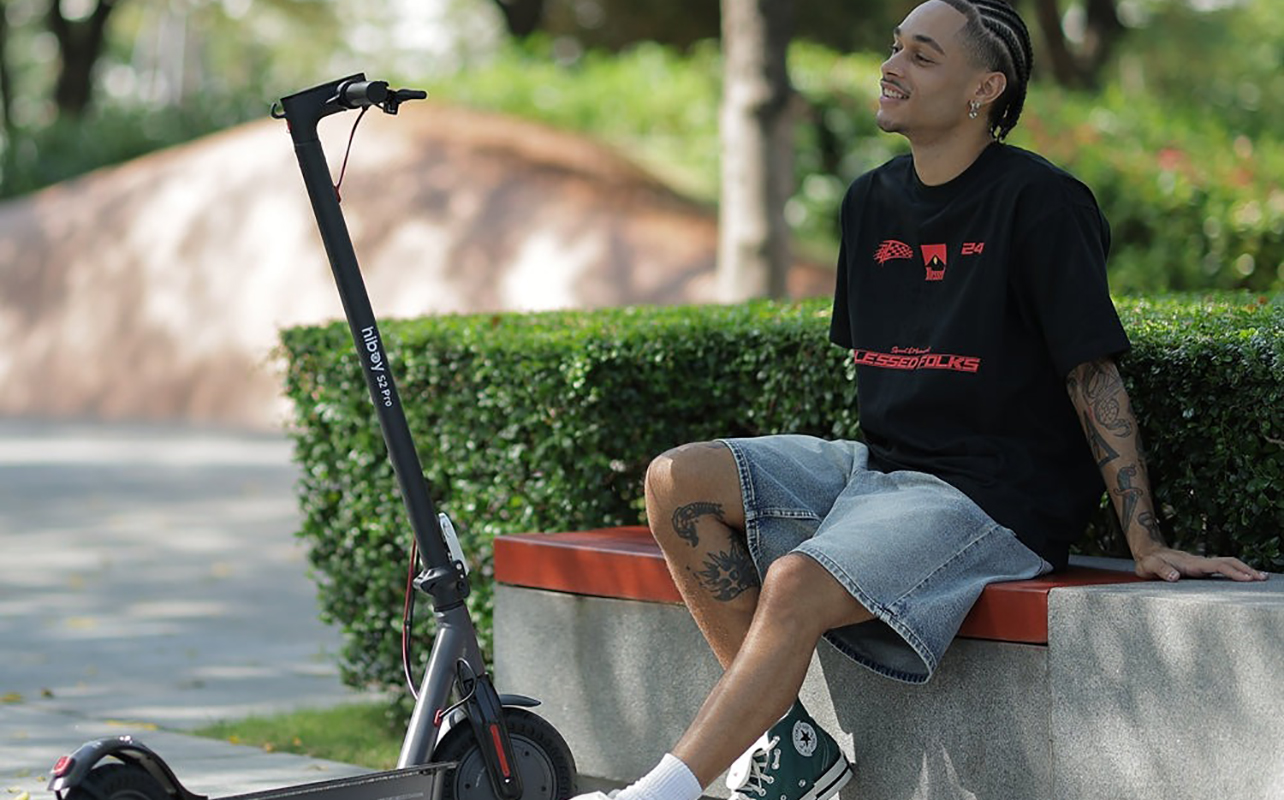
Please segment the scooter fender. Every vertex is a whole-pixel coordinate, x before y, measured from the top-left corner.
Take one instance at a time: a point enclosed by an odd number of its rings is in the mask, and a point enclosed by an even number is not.
[[[128,735],[93,740],[82,745],[76,751],[60,758],[51,771],[51,780],[48,788],[58,796],[81,783],[93,768],[107,758],[113,758],[122,762],[139,766],[146,770],[177,800],[209,800],[206,796],[193,793],[182,785],[171,768],[148,746]]]
[[[467,714],[462,706],[445,716],[440,727],[436,741],[438,745],[454,726],[467,722]],[[499,694],[501,706],[506,707],[524,707],[529,708],[541,705],[541,701],[523,695],[513,694]]]

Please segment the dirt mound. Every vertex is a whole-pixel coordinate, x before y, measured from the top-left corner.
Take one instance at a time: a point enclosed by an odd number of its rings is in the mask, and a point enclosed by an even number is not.
[[[253,428],[279,427],[286,410],[272,353],[280,327],[340,318],[342,314],[284,124],[267,119],[93,174],[0,206],[0,333],[8,345],[0,352],[0,414],[128,419],[182,419]],[[379,318],[430,313],[598,307],[711,301],[717,235],[713,210],[678,196],[610,150],[582,138],[510,118],[421,103],[393,119],[373,112],[361,123],[343,186],[344,210]],[[798,296],[827,294],[833,279],[824,268],[798,267],[791,276],[791,291]],[[323,123],[322,139],[336,173],[354,116],[346,114]]]

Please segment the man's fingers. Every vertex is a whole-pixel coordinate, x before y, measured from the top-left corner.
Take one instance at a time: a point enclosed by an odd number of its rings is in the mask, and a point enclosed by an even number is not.
[[[1179,580],[1182,576],[1195,577],[1207,577],[1217,575],[1236,581],[1258,581],[1268,579],[1268,574],[1254,569],[1238,559],[1230,557],[1210,558],[1191,555],[1186,553],[1175,552],[1167,555],[1153,554],[1139,563],[1138,574],[1144,577],[1152,577],[1171,582]]]
[[[1247,581],[1264,580],[1268,578],[1268,574],[1251,568],[1238,559],[1226,557],[1215,560],[1217,564],[1217,572],[1232,580]]]
[[[1249,581],[1266,580],[1267,574],[1251,568],[1238,559],[1230,557],[1209,558],[1186,555],[1184,559],[1174,559],[1177,563],[1170,565],[1190,577],[1206,577],[1217,575],[1236,581]]]
[[[1139,576],[1145,578],[1152,577],[1171,582],[1178,580],[1181,576],[1180,572],[1165,559],[1158,555],[1152,555],[1139,562],[1137,572]]]

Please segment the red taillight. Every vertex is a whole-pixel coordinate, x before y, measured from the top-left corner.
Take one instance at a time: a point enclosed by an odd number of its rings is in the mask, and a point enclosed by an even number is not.
[[[490,724],[490,732],[499,761],[499,767],[505,779],[510,778],[511,774],[506,753],[502,745],[501,733],[497,724]]]
[[[71,756],[64,755],[57,760],[52,770],[53,777],[64,777],[73,767],[75,762]]]

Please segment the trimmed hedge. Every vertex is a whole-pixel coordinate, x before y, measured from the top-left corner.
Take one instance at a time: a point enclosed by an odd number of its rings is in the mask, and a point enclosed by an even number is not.
[[[486,647],[490,647],[491,537],[500,533],[580,529],[643,522],[642,478],[651,457],[679,443],[725,436],[801,431],[827,437],[857,435],[853,371],[846,353],[828,343],[828,301],[795,303],[752,302],[745,305],[505,315],[449,316],[388,323],[383,330],[434,498],[455,519],[473,568],[474,592],[469,601]],[[1135,346],[1123,365],[1147,440],[1160,500],[1174,527],[1171,537],[1181,547],[1240,555],[1260,567],[1280,567],[1284,501],[1284,305],[1238,296],[1213,299],[1120,300],[1118,304]],[[288,394],[297,410],[293,433],[302,474],[299,488],[305,538],[320,587],[323,620],[343,626],[346,642],[341,657],[343,678],[352,685],[392,687],[400,684],[399,617],[411,536],[345,324],[284,331]],[[1126,554],[1126,548],[1102,515],[1083,543],[1087,552]],[[429,615],[420,614],[417,642],[430,642]]]

